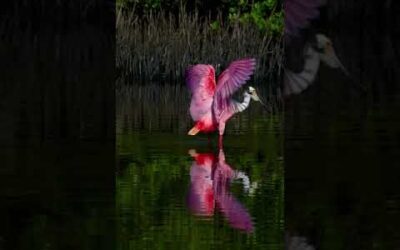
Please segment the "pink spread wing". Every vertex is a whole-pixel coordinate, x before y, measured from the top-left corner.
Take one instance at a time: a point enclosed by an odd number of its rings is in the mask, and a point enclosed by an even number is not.
[[[250,215],[246,209],[232,194],[228,194],[222,195],[217,194],[216,200],[224,216],[232,227],[249,233],[253,231],[253,224],[252,219]]]
[[[191,104],[190,109],[190,113],[194,121],[198,121],[208,113],[211,113],[211,108],[214,94],[216,86],[215,81],[215,72],[214,68],[210,65],[199,64],[197,65],[191,66],[186,70],[185,75],[186,83],[192,94]]]
[[[218,162],[217,167],[214,173],[214,181],[215,197],[217,204],[224,216],[228,221],[230,225],[234,228],[248,232],[253,232],[253,224],[252,219],[250,215],[246,209],[229,191],[229,184],[233,178],[234,172],[230,166],[224,162],[224,154],[221,159],[221,152],[218,158]]]
[[[215,115],[217,119],[222,113],[231,107],[230,97],[249,80],[255,69],[256,65],[256,60],[253,58],[248,58],[235,61],[230,64],[228,68],[223,71],[218,78],[218,84],[216,88],[213,107]]]
[[[294,36],[298,35],[299,30],[305,28],[309,25],[310,20],[317,18],[319,15],[319,7],[326,3],[326,0],[284,0],[285,24],[285,34],[287,35]]]

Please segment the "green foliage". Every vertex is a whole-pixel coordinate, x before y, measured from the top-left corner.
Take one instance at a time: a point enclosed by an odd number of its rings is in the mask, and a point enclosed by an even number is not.
[[[278,5],[279,4],[277,0],[262,0],[254,1],[252,4],[247,1],[241,0],[238,2],[233,0],[229,9],[229,14],[228,18],[231,22],[254,23],[262,31],[267,32],[271,34],[278,35],[282,33],[283,29],[283,10],[277,11]]]
[[[136,0],[116,0],[116,4],[117,8],[127,8],[135,3]]]
[[[266,29],[275,34],[282,34],[284,26],[284,16],[283,11],[273,13],[269,18],[266,24]]]
[[[117,0],[116,3],[118,8],[126,9],[135,8],[142,9],[145,11],[155,10],[159,10],[161,7],[161,0]]]
[[[190,7],[200,10],[203,16],[207,16],[211,13],[218,13],[222,14],[222,18],[232,23],[238,22],[256,25],[262,32],[266,32],[273,35],[280,35],[283,30],[283,11],[278,0],[253,0],[255,1],[244,0],[232,1],[218,1],[205,3],[201,1],[194,1]],[[163,11],[170,12],[181,8],[188,5],[188,1],[184,0],[117,0],[117,7],[130,11],[134,11],[138,13],[147,13],[151,11]],[[212,29],[217,30],[221,27],[220,22],[214,21],[210,23]]]
[[[211,22],[210,26],[212,30],[219,30],[220,28],[220,22],[216,20],[212,22]]]

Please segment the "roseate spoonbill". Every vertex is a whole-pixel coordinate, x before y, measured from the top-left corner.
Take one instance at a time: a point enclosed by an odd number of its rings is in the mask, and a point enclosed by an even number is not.
[[[293,94],[298,94],[310,86],[314,81],[320,65],[320,61],[333,68],[339,68],[348,76],[350,75],[336,55],[332,42],[325,34],[315,33],[311,31],[305,33],[305,29],[308,28],[312,19],[316,19],[319,15],[319,8],[325,4],[326,0],[284,0],[285,18],[285,31],[284,35],[286,56],[283,86],[283,94],[286,96]]]
[[[188,132],[188,135],[195,135],[200,132],[209,133],[218,129],[219,133],[219,147],[222,148],[222,139],[225,129],[226,122],[236,113],[244,111],[249,105],[251,99],[262,103],[254,88],[250,86],[244,93],[244,98],[242,102],[238,102],[231,97],[237,90],[243,86],[253,73],[256,65],[255,58],[248,58],[232,62],[219,76],[217,82],[215,79],[215,70],[212,65],[198,64],[190,67],[186,70],[185,75],[186,83],[192,95],[190,107],[190,114],[195,123],[194,127]]]
[[[232,169],[225,161],[225,156],[223,150],[220,150],[218,156],[211,153],[198,153],[193,148],[188,152],[194,159],[190,172],[190,179],[191,177],[189,192],[187,196],[187,204],[192,213],[198,216],[206,217],[211,217],[217,209],[221,211],[227,221],[233,228],[250,233],[253,231],[253,224],[251,216],[246,209],[233,195],[229,190],[231,181],[237,179],[243,179],[244,175],[248,179],[247,175],[242,172]],[[247,190],[245,186],[250,184],[243,182],[245,190]]]

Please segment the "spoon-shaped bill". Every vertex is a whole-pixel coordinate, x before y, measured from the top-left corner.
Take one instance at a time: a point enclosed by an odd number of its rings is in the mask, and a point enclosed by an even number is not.
[[[251,98],[255,101],[259,102],[266,110],[266,111],[270,113],[272,112],[271,107],[266,105],[258,95],[255,89],[253,88],[250,89]]]
[[[327,45],[327,46],[324,52],[320,56],[321,60],[328,65],[333,68],[339,68],[348,76],[350,75],[346,68],[344,66],[341,62],[337,56],[333,47],[331,46],[333,45]]]
[[[262,102],[261,101],[261,100],[255,90],[253,90],[255,91],[251,93],[251,96],[254,101]]]
[[[350,78],[350,82],[354,85],[354,87],[358,88],[362,91],[365,92],[366,90],[365,86],[354,80],[351,75],[341,62],[337,56],[332,46],[328,45],[325,51],[325,53],[321,53],[320,56],[322,61],[328,65],[333,68],[340,68],[346,76]]]

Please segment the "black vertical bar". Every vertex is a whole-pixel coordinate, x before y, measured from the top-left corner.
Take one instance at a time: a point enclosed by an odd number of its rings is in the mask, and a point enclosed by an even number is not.
[[[111,0],[91,0],[27,1],[17,0],[3,3],[0,12],[0,222],[0,249],[114,249],[115,163],[115,96],[114,92],[115,36],[115,3]]]

